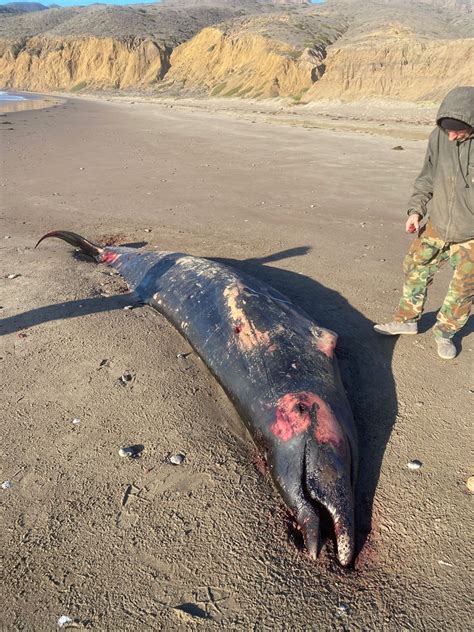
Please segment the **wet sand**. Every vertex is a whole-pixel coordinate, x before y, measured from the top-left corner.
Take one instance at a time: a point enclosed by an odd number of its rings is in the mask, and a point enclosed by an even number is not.
[[[0,625],[6,629],[51,630],[63,614],[94,630],[195,629],[294,630],[468,630],[471,498],[464,487],[471,468],[469,416],[473,398],[467,378],[472,371],[472,324],[457,342],[462,353],[450,364],[438,358],[430,329],[449,282],[449,270],[442,270],[432,287],[420,336],[396,340],[377,337],[372,331],[372,321],[388,318],[399,297],[402,258],[411,240],[403,231],[406,203],[425,152],[425,141],[373,134],[270,123],[265,113],[218,111],[143,102],[72,99],[58,107],[0,116],[1,154],[0,197],[0,347],[3,436],[0,478],[12,486],[1,490],[3,568],[6,576]],[[268,478],[260,473],[255,449],[227,397],[194,353],[184,366],[175,355],[190,348],[168,322],[147,308],[123,310],[130,302],[122,282],[105,269],[73,256],[67,245],[53,239],[33,250],[37,238],[51,229],[72,229],[96,240],[109,239],[222,259],[269,282],[304,307],[317,321],[339,333],[339,361],[359,430],[361,461],[357,496],[359,554],[354,571],[344,571],[336,565],[331,541],[314,564],[289,541],[284,508]],[[118,449],[135,443],[146,447],[140,460],[120,459]],[[171,466],[166,457],[179,451],[187,455],[184,466]],[[128,387],[118,381],[127,369],[135,375]],[[413,458],[424,463],[419,471],[410,471],[406,465]]]
[[[33,95],[29,93],[14,93],[17,95],[24,95],[24,100],[2,100],[2,97],[0,93],[0,114],[19,112],[49,108],[64,102],[64,99],[57,97],[45,95]]]

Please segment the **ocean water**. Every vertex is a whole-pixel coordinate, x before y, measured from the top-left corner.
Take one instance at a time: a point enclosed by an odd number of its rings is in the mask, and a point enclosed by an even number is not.
[[[29,99],[31,97],[22,95],[14,92],[0,91],[0,102],[16,102],[25,101]]]
[[[56,98],[38,94],[28,93],[22,93],[6,90],[0,90],[0,113],[9,113],[33,109],[39,109],[55,105],[61,102],[61,100]]]

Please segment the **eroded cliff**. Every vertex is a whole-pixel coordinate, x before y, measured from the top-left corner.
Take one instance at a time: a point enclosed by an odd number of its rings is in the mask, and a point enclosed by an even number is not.
[[[170,49],[153,41],[136,38],[127,41],[110,38],[84,37],[68,38],[35,36],[22,43],[2,43],[0,50],[0,84],[17,90],[47,91],[51,89],[73,91],[87,87],[92,89],[119,88],[123,89],[146,86],[157,82],[164,76],[169,67]]]
[[[205,29],[172,52],[170,70],[166,77],[167,86],[171,82],[185,90],[203,90],[206,94],[226,96],[290,96],[302,102],[323,98],[335,98],[350,100],[368,97],[388,97],[409,100],[435,100],[441,97],[453,86],[474,83],[474,38],[468,36],[473,15],[458,16],[438,10],[432,14],[423,2],[405,14],[406,2],[392,3],[389,12],[385,1],[373,3],[370,11],[351,2],[340,0],[318,10],[296,15],[255,16],[234,20],[229,24]]]
[[[302,102],[323,98],[353,99],[388,96],[407,100],[438,99],[454,85],[474,83],[474,50],[472,0],[373,0],[363,3],[352,0],[330,0],[322,5],[286,7],[249,0],[241,4],[234,2],[187,6],[185,0],[167,6],[115,7],[100,6],[42,11],[35,14],[0,18],[0,87],[40,91],[117,88],[124,89],[147,89],[161,93],[251,97],[289,97]]]
[[[390,38],[380,37],[374,34],[374,38],[370,45],[355,47],[348,46],[331,48],[325,61],[326,67],[324,76],[312,85],[303,98],[304,102],[324,98],[335,98],[350,100],[371,97],[386,97],[397,98],[408,101],[425,100],[438,100],[452,88],[461,85],[472,85],[474,81],[474,39],[442,40],[420,40],[410,34]]]
[[[171,66],[166,78],[166,83],[180,86],[186,90],[203,91],[213,96],[244,96],[259,97],[292,96],[298,99],[322,76],[327,45],[339,37],[345,27],[324,20],[314,19],[303,28],[294,17],[281,16],[247,18],[229,24],[204,29],[192,39],[176,48],[171,55]]]

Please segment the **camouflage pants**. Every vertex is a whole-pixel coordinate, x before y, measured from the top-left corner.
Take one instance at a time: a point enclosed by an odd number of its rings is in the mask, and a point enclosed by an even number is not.
[[[442,306],[437,316],[437,322],[434,328],[435,335],[450,338],[463,327],[469,317],[474,291],[474,240],[458,243],[449,243],[445,242],[437,236],[429,221],[411,245],[410,249],[403,262],[404,280],[403,294],[394,317],[395,321],[414,322],[418,320],[422,314],[428,289],[437,270],[449,259],[453,272],[453,276]]]

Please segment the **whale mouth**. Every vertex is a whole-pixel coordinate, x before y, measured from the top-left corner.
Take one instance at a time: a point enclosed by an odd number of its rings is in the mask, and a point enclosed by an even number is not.
[[[338,511],[335,506],[328,502],[323,503],[308,493],[309,501],[307,508],[312,515],[306,517],[300,516],[297,520],[301,535],[299,541],[295,541],[296,546],[302,550],[305,546],[310,557],[316,561],[324,543],[329,540],[334,541],[337,554],[338,562],[344,567],[350,566],[353,561],[354,553],[354,539],[351,533],[347,518]]]
[[[289,509],[286,520],[288,535],[288,541],[294,545],[298,551],[307,553],[312,560],[317,561],[324,544],[328,541],[332,541],[337,552],[337,560],[341,566],[348,567],[353,563],[354,549],[353,538],[344,526],[344,521],[339,516],[335,509],[327,507],[319,502],[311,501],[311,509],[300,510],[296,515]]]
[[[335,541],[336,539],[337,557],[339,562],[342,566],[347,567],[352,563],[354,555],[354,539],[347,528],[345,519],[341,517],[335,508],[331,506],[324,507],[325,508],[331,519]]]
[[[337,552],[337,558],[342,567],[347,567],[352,563],[355,551],[354,534],[353,509],[352,504],[349,500],[352,496],[352,485],[349,478],[341,474],[341,469],[335,470],[324,482],[316,478],[309,462],[310,454],[309,446],[307,444],[303,461],[302,482],[302,492],[305,502],[306,520],[298,521],[302,529],[306,546],[310,555],[314,560],[318,557],[322,542],[328,539],[334,539]]]
[[[276,462],[276,480],[283,497],[292,511],[301,530],[308,553],[312,559],[317,559],[320,549],[322,537],[321,524],[331,525],[325,531],[335,535],[338,562],[343,566],[349,566],[354,556],[354,476],[353,451],[350,439],[337,415],[327,401],[313,392],[302,391],[287,393],[278,400],[274,420],[269,429],[282,445],[288,445],[288,453],[284,449]],[[344,415],[344,409],[339,413]]]

